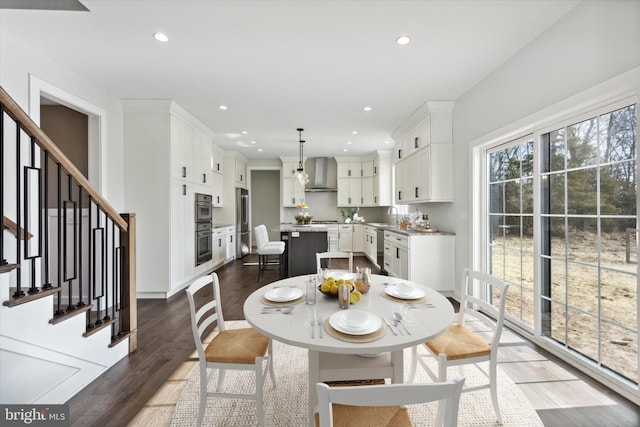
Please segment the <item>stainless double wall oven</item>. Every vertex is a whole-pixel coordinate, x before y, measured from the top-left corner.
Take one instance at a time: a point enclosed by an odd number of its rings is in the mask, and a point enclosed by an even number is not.
[[[213,238],[212,233],[213,211],[212,196],[207,194],[195,193],[195,265],[197,266],[206,262],[212,259]]]

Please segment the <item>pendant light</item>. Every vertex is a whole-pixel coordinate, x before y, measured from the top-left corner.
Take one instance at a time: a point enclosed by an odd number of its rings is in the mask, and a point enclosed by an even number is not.
[[[297,169],[294,173],[294,178],[298,181],[300,185],[304,187],[308,183],[309,179],[308,178],[308,174],[304,171],[303,162],[303,144],[306,142],[302,138],[302,134],[303,128],[296,128],[299,133],[299,164]]]

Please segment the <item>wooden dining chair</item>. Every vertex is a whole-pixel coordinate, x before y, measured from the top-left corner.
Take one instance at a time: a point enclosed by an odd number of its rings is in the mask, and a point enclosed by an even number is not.
[[[366,386],[331,387],[323,383],[316,383],[318,399],[318,413],[316,417],[316,425],[320,427],[352,427],[391,426],[396,427],[413,426],[406,405],[419,404],[437,401],[444,401],[444,427],[457,427],[459,401],[465,378],[457,378],[453,381],[429,384],[390,384]]]
[[[200,399],[197,426],[202,425],[208,397],[218,397],[255,400],[256,404],[256,412],[258,420],[261,426],[265,426],[265,420],[263,408],[263,384],[268,370],[275,389],[275,379],[273,369],[272,343],[270,339],[262,335],[252,328],[234,329],[226,329],[221,307],[219,280],[216,272],[197,279],[186,289],[190,310],[192,331],[199,359],[200,375]],[[226,370],[246,370],[255,372],[255,392],[251,394],[224,393],[223,389]],[[218,374],[218,383],[215,391],[209,391],[207,385],[209,381],[208,369],[217,370]],[[219,333],[206,345],[204,340],[210,332],[216,322]],[[266,361],[267,369],[263,371],[263,365]]]
[[[318,274],[320,274],[323,267],[322,262],[323,260],[327,260],[327,266],[329,266],[332,259],[348,259],[348,272],[353,273],[353,252],[349,252],[331,251],[329,252],[322,252],[316,253],[317,269]],[[342,267],[340,270],[344,270]]]
[[[447,367],[458,366],[462,375],[462,366],[467,364],[476,366],[488,379],[488,383],[466,388],[462,392],[467,392],[489,388],[494,409],[498,423],[503,424],[497,397],[497,360],[500,337],[503,329],[505,305],[509,285],[497,278],[486,273],[464,269],[462,276],[462,282],[460,308],[452,326],[443,334],[434,339],[412,349],[412,359],[409,377],[413,382],[418,362],[434,381],[445,381],[447,376]],[[432,371],[424,359],[428,357],[436,358],[438,365],[438,374]],[[489,372],[484,371],[477,363],[489,361]],[[428,352],[418,352],[419,347],[425,347]],[[473,295],[483,295],[486,300]],[[469,327],[473,321],[474,328]]]

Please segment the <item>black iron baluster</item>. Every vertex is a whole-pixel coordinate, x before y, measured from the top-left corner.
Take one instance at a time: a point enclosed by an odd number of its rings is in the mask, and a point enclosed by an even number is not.
[[[77,254],[77,239],[76,220],[75,216],[76,210],[76,204],[73,199],[72,182],[72,176],[67,172],[67,191],[68,201],[64,201],[64,248],[65,248],[63,256],[64,260],[63,263],[64,267],[63,280],[68,284],[68,300],[67,311],[72,311],[76,309],[75,305],[73,303],[73,280],[75,280],[77,276],[77,266],[76,262]],[[69,244],[68,240],[70,218],[71,220],[72,234],[72,242],[71,246],[73,250],[72,261],[72,275],[70,276],[68,271],[69,259]],[[69,218],[69,214],[73,215]]]
[[[41,289],[49,289],[53,287],[50,282],[49,253],[49,217],[48,213],[49,209],[49,151],[44,151],[43,161],[44,163],[44,169],[43,178],[44,182],[41,187],[44,189],[43,194],[44,201],[43,204],[44,209],[47,213],[44,217],[43,231],[44,237],[43,263],[44,265],[44,283]]]
[[[97,237],[99,233],[101,237],[101,247],[103,247],[104,235],[104,231],[101,226],[100,209],[96,204],[96,228],[92,231],[94,232],[93,247],[93,256],[94,270],[93,285],[94,287],[93,292],[96,303],[96,317],[95,324],[98,325],[103,323],[103,321],[100,317],[102,301],[101,299],[103,295],[98,295],[97,286],[97,280],[102,278],[104,268],[104,264],[100,263],[100,278],[96,277],[97,263],[98,261],[96,256],[97,250]],[[102,291],[102,284],[100,284],[100,291]],[[102,262],[102,255],[101,260]]]
[[[85,304],[83,296],[83,287],[84,283],[83,280],[82,247],[82,186],[78,185],[78,200],[76,217],[77,221],[78,233],[78,264],[79,268],[78,277],[78,303],[75,305],[78,307],[83,307]]]
[[[93,300],[92,300],[94,293],[92,292],[94,284],[94,278],[93,276],[95,268],[93,264],[95,260],[95,255],[93,251],[92,207],[92,199],[90,195],[88,198],[88,247],[91,252],[88,262],[88,276],[89,280],[88,289],[88,300],[91,305]],[[92,323],[91,314],[91,310],[87,310],[87,329],[91,329],[95,327],[95,323]]]
[[[109,314],[109,301],[108,272],[109,274],[108,267],[109,243],[109,229],[108,224],[110,220],[105,211],[104,214],[105,218],[104,231],[103,254],[104,269],[103,276],[103,287],[102,291],[104,298],[104,304],[105,314],[103,318],[104,321],[108,321],[112,319]]]
[[[62,213],[61,176],[61,167],[60,163],[57,163],[57,184],[56,188],[57,194],[57,220],[58,224],[57,237],[57,277],[57,287],[62,288],[62,271],[63,273],[62,264],[62,246],[63,242],[62,233]],[[58,292],[56,299],[56,309],[55,314],[60,315],[65,314],[61,307],[62,301],[62,297],[61,292]]]
[[[20,185],[21,153],[20,147],[21,137],[20,139],[21,126],[19,121],[16,121],[16,197],[16,227],[17,231],[16,242],[16,263],[20,265],[21,261],[20,256],[21,252],[20,247],[22,234],[21,225],[21,221]],[[21,267],[16,270],[16,290],[13,296],[17,298],[26,295],[22,290],[21,277]]]
[[[31,256],[29,248],[30,224],[30,218],[31,210],[30,199],[31,181],[29,178],[31,171],[36,171],[36,175],[39,173],[38,169],[34,167],[35,161],[35,137],[31,136],[30,139],[30,166],[23,166],[23,202],[24,224],[21,233],[23,241],[23,256],[25,264],[28,259],[31,269],[30,286],[28,292],[30,294],[34,294],[39,292],[39,290],[36,286],[36,271],[34,259],[39,255]]]

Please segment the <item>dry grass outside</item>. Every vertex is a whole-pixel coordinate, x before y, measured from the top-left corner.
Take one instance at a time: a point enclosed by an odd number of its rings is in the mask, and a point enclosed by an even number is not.
[[[551,285],[551,312],[546,325],[550,326],[550,336],[560,342],[628,378],[634,381],[638,380],[637,364],[628,362],[637,360],[637,321],[636,243],[634,238],[631,242],[631,262],[627,263],[626,237],[624,233],[610,233],[602,235],[600,255],[600,270],[598,270],[598,253],[595,233],[571,232],[571,245],[566,246],[566,255],[569,262],[565,263],[565,241],[561,238],[552,238]],[[534,287],[533,274],[534,260],[532,255],[520,252],[521,242],[519,238],[509,237],[504,240],[504,247],[493,246],[492,263],[493,274],[506,280],[511,284],[507,298],[506,310],[508,314],[533,327]],[[522,242],[523,248],[533,248],[532,238]],[[598,312],[602,319],[598,323]]]

